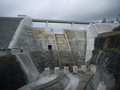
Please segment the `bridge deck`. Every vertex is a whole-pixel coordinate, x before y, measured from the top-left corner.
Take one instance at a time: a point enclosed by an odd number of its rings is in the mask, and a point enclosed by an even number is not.
[[[85,24],[96,23],[94,22],[88,22],[78,21],[73,21],[61,20],[53,20],[41,19],[32,19],[33,22],[44,22],[48,21],[50,23],[63,23],[72,24],[74,22],[74,24]]]

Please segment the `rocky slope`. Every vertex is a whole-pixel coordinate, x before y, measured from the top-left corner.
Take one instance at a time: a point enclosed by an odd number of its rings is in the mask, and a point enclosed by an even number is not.
[[[106,88],[108,90],[120,90],[120,25],[117,29],[116,27],[114,31],[113,29],[113,31],[108,33],[104,33],[99,35],[98,36],[95,40],[95,45],[94,43],[95,49],[93,51],[92,57],[90,61],[91,64],[93,64],[97,65],[99,73],[100,73],[100,80],[105,82]]]
[[[16,90],[22,86],[28,83],[27,77],[22,68],[19,62],[17,61],[16,60],[15,56],[13,55],[7,55],[5,56],[0,56],[0,90]]]

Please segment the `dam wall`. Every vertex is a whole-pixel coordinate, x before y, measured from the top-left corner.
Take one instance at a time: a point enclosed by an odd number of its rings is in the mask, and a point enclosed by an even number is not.
[[[36,28],[32,28],[34,34],[35,42],[36,40],[37,49],[39,50],[40,56],[40,60],[43,60],[43,62],[45,66],[43,67],[49,67],[53,69],[56,65],[56,67],[60,66],[59,60],[58,53],[56,45],[56,42],[54,33],[51,31],[49,31],[45,32],[45,29]]]
[[[86,32],[88,33],[86,33],[87,35],[86,39],[87,38],[86,53],[86,62],[89,61],[92,56],[92,52],[94,49],[94,39],[92,35],[89,30],[88,28]]]
[[[70,47],[73,57],[75,64],[76,65],[80,67],[80,66],[85,64],[86,49],[87,40],[86,37],[86,30],[75,30],[63,29],[63,33],[66,34],[68,41],[68,45],[69,43]]]
[[[71,52],[69,47],[68,44],[66,36],[63,34],[55,34],[57,46],[60,60],[61,64],[62,67],[67,66],[71,66],[72,65],[73,67],[74,63],[73,65],[73,60]]]
[[[25,53],[29,52],[38,51],[35,41],[33,33],[31,26],[32,26],[32,22],[31,18],[24,18],[20,23],[12,39],[10,43],[9,48],[12,49],[12,53],[15,54],[16,53],[20,53],[21,52],[20,49],[23,49],[24,54]]]

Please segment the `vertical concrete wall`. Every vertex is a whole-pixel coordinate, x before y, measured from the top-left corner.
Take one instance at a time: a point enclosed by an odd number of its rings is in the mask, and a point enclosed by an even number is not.
[[[33,32],[34,32],[34,36],[38,45],[36,45],[40,48],[41,52],[43,50],[48,51],[48,45],[52,45],[52,50],[56,50],[55,44],[54,33],[50,31],[46,31],[46,33],[44,29],[34,28],[32,28]]]
[[[94,39],[92,39],[88,37],[86,38],[88,38],[87,41],[86,56],[86,62],[90,60],[92,56],[92,52],[94,49]],[[89,30],[87,33],[88,34],[90,34]]]
[[[92,35],[93,39],[95,36],[96,38],[98,34],[98,30],[97,32],[95,24],[90,23],[87,28],[87,32],[88,30],[91,34],[90,35]],[[90,34],[86,34],[88,35]],[[87,36],[89,37],[91,36]],[[87,37],[87,39],[88,39],[88,38]]]
[[[41,59],[41,56],[39,51],[37,52],[32,52],[28,53],[33,62],[37,68],[39,72],[42,72],[43,71],[45,67],[44,66],[44,62],[45,64],[44,60]]]
[[[37,61],[36,66],[40,66],[39,67],[37,67],[40,71],[40,67],[41,63],[43,63],[43,67],[45,68],[46,67],[54,68],[56,66],[60,66],[60,63],[62,67],[67,66],[65,65],[70,66],[76,65],[80,67],[80,66],[85,64],[86,50],[87,39],[86,36],[86,30],[63,30],[63,34],[55,34],[51,31],[45,31],[45,29],[41,28],[32,28],[36,44],[37,44],[37,47],[40,54],[40,61],[39,58],[36,62],[35,60],[36,63]],[[51,51],[50,49],[49,51],[49,45],[53,46],[52,47]],[[31,54],[30,56],[35,56]],[[38,64],[40,65],[37,65]]]
[[[86,37],[87,37],[87,47],[86,47],[86,62],[89,61],[91,58],[92,57],[92,52],[94,50],[94,37],[93,37],[94,33],[96,33],[96,31],[94,32],[94,30],[96,28],[92,29],[93,25],[91,26],[91,24],[88,26],[88,28],[87,28],[87,36]],[[93,33],[90,32],[90,29]],[[92,35],[93,34],[93,35]]]
[[[40,53],[40,59],[43,60],[44,66],[45,67],[47,67],[54,68],[56,65],[57,67],[60,66],[58,55],[57,53],[58,53],[56,48],[55,37],[53,32],[51,31],[46,31],[45,33],[45,29],[35,28],[31,29],[33,30],[34,35],[37,46]],[[49,47],[49,45],[51,47],[51,51]]]
[[[74,60],[76,65],[80,67],[80,66],[85,64],[86,50],[86,46],[87,42],[86,37],[86,30],[75,30],[63,29],[63,33],[67,35],[67,38],[69,42],[68,42],[70,46]]]
[[[67,39],[65,36],[65,34],[55,34],[56,41],[58,50],[61,63],[62,68],[63,67],[67,65],[69,66],[73,66],[74,65],[73,62],[70,50],[66,39]]]
[[[92,24],[93,23],[89,24],[88,29],[90,32],[93,38],[94,36],[94,38],[97,37],[98,34],[106,32],[110,32],[116,27],[120,25],[118,24],[116,24],[112,23],[114,24],[106,23],[98,23]]]
[[[111,25],[112,24],[102,23],[95,23],[96,30],[98,33],[99,35],[99,33],[108,32],[112,31],[113,29]]]
[[[33,62],[30,57],[29,54],[17,54],[16,56],[22,65],[22,67],[23,67],[28,78],[29,82],[35,81],[39,76],[39,73]]]

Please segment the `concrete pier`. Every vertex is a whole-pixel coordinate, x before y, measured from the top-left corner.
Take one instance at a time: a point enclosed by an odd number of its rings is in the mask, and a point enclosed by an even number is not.
[[[50,75],[50,68],[45,68],[45,73],[46,75]]]
[[[59,75],[59,67],[55,67],[54,71],[56,75]]]
[[[77,74],[78,72],[78,67],[77,66],[73,66],[73,73]]]
[[[64,67],[64,73],[67,74],[69,73],[69,67]]]

